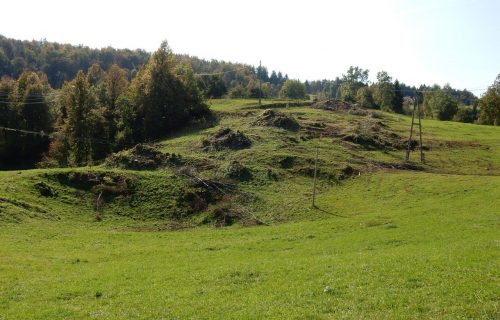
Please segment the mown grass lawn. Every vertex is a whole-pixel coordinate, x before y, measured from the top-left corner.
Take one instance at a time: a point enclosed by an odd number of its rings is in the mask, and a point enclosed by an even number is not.
[[[2,225],[0,241],[0,319],[65,319],[84,318],[107,319],[184,319],[188,318],[251,319],[279,318],[283,319],[362,318],[381,319],[436,318],[449,319],[464,318],[497,319],[499,315],[499,260],[498,241],[500,178],[401,172],[391,172],[359,177],[320,195],[317,212],[325,217],[320,220],[247,228],[234,227],[221,229],[203,228],[174,232],[135,232],[130,221],[93,223],[73,219],[58,221],[33,220],[27,223]]]

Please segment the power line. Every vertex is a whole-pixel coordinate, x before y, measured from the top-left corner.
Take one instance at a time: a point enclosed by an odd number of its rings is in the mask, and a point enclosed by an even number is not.
[[[25,105],[42,104],[46,104],[50,102],[48,101],[42,101],[24,102],[18,102],[4,101],[0,101],[0,104],[10,104]]]
[[[58,137],[68,140],[71,139],[66,135],[56,132],[50,133],[46,133],[43,131],[36,131],[14,128],[12,128],[0,126],[0,130],[6,131],[9,132],[15,132],[19,133],[30,134],[48,138],[51,139]],[[104,139],[87,138],[79,137],[74,137],[70,138],[73,140],[80,141],[90,141],[101,144],[106,144],[114,146],[117,145],[117,144]]]
[[[33,98],[33,100],[26,101],[12,101],[3,99],[0,99],[0,104],[6,104],[27,105],[31,105],[46,104],[55,102],[55,100],[49,100],[52,99],[56,99],[56,97],[47,98]],[[398,90],[392,89],[384,89],[381,91],[390,92],[405,92],[412,93],[410,92],[419,93],[428,93],[437,92],[442,90],[444,89],[422,90],[418,90],[402,89]],[[488,89],[486,88],[479,88],[481,89],[467,90],[470,91],[480,91]],[[203,83],[206,89],[207,87],[206,83],[203,82]],[[214,75],[212,74],[205,74],[208,75]],[[204,75],[202,74],[197,74],[200,75]]]
[[[42,93],[44,92],[32,93],[28,93],[27,96],[39,97],[54,96],[61,95],[62,93],[63,92],[52,91],[54,92]],[[5,92],[0,92],[0,96],[7,96],[12,97],[10,96],[19,97],[23,97],[27,94],[25,93],[21,93],[13,92],[9,93]],[[58,89],[54,89],[52,90],[56,90]]]
[[[22,133],[31,134],[42,136],[50,137],[52,135],[47,133],[46,133],[43,131],[33,131],[21,129],[11,128],[0,126],[0,130],[8,131],[13,132],[18,132]]]
[[[22,98],[24,101],[12,101],[8,98],[16,98],[16,96],[5,94],[0,93],[0,103],[7,104],[44,104],[50,102],[54,102],[49,99],[56,99],[64,93],[61,92],[56,92],[56,93],[33,95],[28,95],[28,97],[23,97],[22,95],[18,95],[17,98]],[[422,90],[404,89],[382,89],[382,91],[391,92],[395,92],[420,93],[424,93],[435,92],[444,89],[426,89]],[[221,74],[237,71],[233,70],[231,71],[227,71],[216,73],[199,73],[194,75],[201,76],[205,76]],[[484,88],[466,89],[468,91],[482,91],[488,89],[488,87]]]
[[[30,94],[26,97],[21,94],[13,94],[0,93],[0,103],[9,103],[26,104],[30,104],[36,102],[46,102],[47,99],[55,99],[63,95],[63,92],[53,92],[55,93],[39,94]],[[447,89],[424,89],[420,90],[408,89],[388,89],[386,88],[381,91],[391,92],[426,93],[439,91]],[[196,76],[206,76],[224,74],[234,72],[238,70],[239,69],[233,70],[215,73],[205,73],[193,74]],[[483,88],[465,89],[465,90],[470,92],[487,90],[490,87],[481,87]],[[8,100],[10,98],[21,98],[25,100],[17,102]],[[461,90],[455,89],[457,92],[461,92]]]

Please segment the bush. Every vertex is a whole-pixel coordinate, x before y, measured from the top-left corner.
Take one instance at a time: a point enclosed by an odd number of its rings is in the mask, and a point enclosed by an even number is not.
[[[240,85],[236,85],[230,90],[228,94],[230,98],[245,98],[247,95],[247,93],[244,87]]]
[[[282,90],[281,91],[281,96],[284,97],[292,99],[303,99],[307,97],[307,95],[305,85],[298,80],[287,80],[283,86]]]
[[[454,121],[468,123],[473,123],[474,121],[474,113],[472,109],[473,108],[465,107],[461,107],[463,108],[459,108],[457,112],[453,118]]]

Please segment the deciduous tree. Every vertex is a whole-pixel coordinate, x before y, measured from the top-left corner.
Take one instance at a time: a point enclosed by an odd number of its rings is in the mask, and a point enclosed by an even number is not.
[[[358,89],[363,86],[367,83],[369,71],[367,69],[365,70],[356,66],[357,67],[350,66],[346,73],[342,75],[342,83],[339,90],[340,96],[342,100],[348,101],[355,102],[356,98],[356,94]]]
[[[446,88],[440,89],[439,87],[435,87],[431,92],[424,92],[424,111],[426,115],[434,119],[443,120],[451,120],[456,113],[458,109],[458,105],[457,101],[450,93]]]
[[[377,83],[373,85],[373,95],[375,103],[380,109],[385,111],[394,112],[395,110],[393,105],[395,98],[395,94],[394,87],[392,83],[392,78],[388,74],[388,73],[384,71],[377,72]]]
[[[479,101],[479,107],[480,111],[479,122],[482,124],[496,125],[496,126],[500,125],[500,74],[499,74],[492,85],[488,89]]]
[[[282,96],[287,98],[294,99],[303,99],[307,97],[306,89],[303,83],[298,80],[287,80],[283,86],[281,93]]]

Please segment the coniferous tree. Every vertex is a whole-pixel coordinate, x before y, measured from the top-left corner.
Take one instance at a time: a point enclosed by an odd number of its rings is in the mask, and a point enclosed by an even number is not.
[[[202,83],[201,87],[205,87],[204,93],[206,98],[220,98],[225,94],[227,93],[227,89],[222,77],[218,75],[215,75],[211,76],[203,76],[205,77],[199,79]]]
[[[3,77],[0,81],[0,126],[5,127],[12,127],[16,125],[13,123],[14,117],[14,112],[12,100],[15,91],[16,81],[7,77]],[[0,133],[0,168],[8,167],[13,160],[11,156],[13,147],[15,144],[14,139],[16,139],[16,134],[12,132],[2,130]]]
[[[139,72],[137,76],[132,82],[130,88],[129,100],[133,108],[133,112],[121,112],[120,114],[133,115],[137,118],[132,137],[128,140],[143,141],[160,137],[186,124],[190,119],[203,117],[209,114],[209,110],[203,99],[201,91],[190,66],[186,64],[176,64],[174,57],[166,41],[164,41],[149,61]],[[131,120],[118,120],[123,123]],[[122,109],[127,109],[127,103]]]
[[[6,132],[0,140],[0,145],[4,145],[0,148],[1,157],[4,163],[16,166],[20,166],[38,161],[49,144],[49,140],[46,134],[50,133],[52,126],[52,120],[48,96],[51,91],[50,85],[48,83],[47,78],[43,73],[38,74],[34,72],[23,72],[17,81],[6,79],[2,79],[0,98],[1,104],[0,111],[5,117],[1,122],[8,127],[20,130],[26,130],[32,132],[38,132],[39,134],[30,133],[24,134],[19,131]]]
[[[104,78],[105,98],[104,102],[101,98],[102,114],[106,122],[108,138],[112,140],[115,136],[117,131],[116,117],[117,113],[116,107],[118,98],[125,93],[128,88],[129,84],[126,71],[115,64],[113,64],[105,75]]]
[[[277,75],[275,71],[273,70],[269,79],[270,83],[274,85],[278,85],[279,84],[279,80]]]
[[[67,138],[70,146],[68,163],[76,166],[89,164],[92,163],[92,136],[91,109],[96,106],[97,100],[91,88],[89,81],[83,72],[79,71],[75,79],[66,84],[66,91],[65,102],[68,114],[66,125],[61,133],[63,139]]]
[[[118,97],[125,92],[127,88],[129,83],[128,84],[127,72],[116,64],[113,64],[110,68],[106,73],[105,77],[105,81],[108,99],[107,104],[109,107],[110,111],[114,111]]]
[[[402,90],[400,84],[398,80],[395,80],[394,85],[394,99],[392,104],[392,108],[394,112],[399,113],[403,113],[403,97]]]

